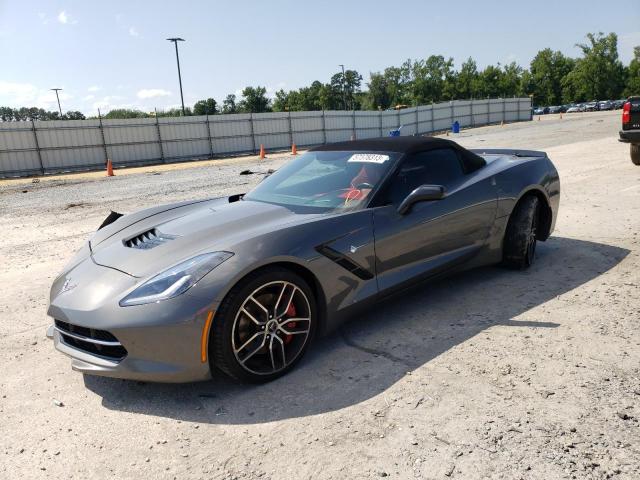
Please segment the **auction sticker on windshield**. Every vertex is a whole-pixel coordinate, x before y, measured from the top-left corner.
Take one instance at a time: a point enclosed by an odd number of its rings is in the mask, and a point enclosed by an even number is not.
[[[387,155],[380,154],[362,153],[357,153],[359,154],[354,154],[349,158],[348,162],[363,162],[380,164],[386,162],[391,158]]]

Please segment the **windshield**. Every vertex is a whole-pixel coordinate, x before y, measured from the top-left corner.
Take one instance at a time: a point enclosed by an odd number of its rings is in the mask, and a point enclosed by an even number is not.
[[[372,191],[380,182],[393,163],[401,155],[396,153],[355,151],[310,151],[290,162],[267,178],[245,196],[244,199],[272,203],[292,207],[309,207],[310,211],[352,209],[365,205]]]

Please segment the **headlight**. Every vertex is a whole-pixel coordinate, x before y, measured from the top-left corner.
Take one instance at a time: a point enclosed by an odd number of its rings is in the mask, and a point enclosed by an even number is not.
[[[226,252],[214,252],[199,255],[172,267],[148,280],[120,301],[119,305],[123,307],[157,302],[175,297],[185,292],[212,270],[231,257],[234,253]]]

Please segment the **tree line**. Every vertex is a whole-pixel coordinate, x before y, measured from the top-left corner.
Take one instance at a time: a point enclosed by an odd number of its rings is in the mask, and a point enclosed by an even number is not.
[[[380,72],[371,72],[369,81],[363,90],[363,76],[353,69],[334,74],[327,83],[316,80],[308,86],[293,90],[278,90],[273,98],[267,97],[267,88],[249,86],[242,90],[240,99],[234,94],[228,94],[220,105],[214,98],[204,99],[185,109],[185,115],[204,115],[293,111],[336,110],[374,110],[392,108],[400,105],[413,106],[459,99],[472,99],[523,96],[532,96],[534,105],[555,105],[594,100],[616,99],[632,95],[640,95],[640,46],[634,48],[634,57],[628,66],[623,65],[618,56],[618,39],[615,33],[604,34],[600,32],[586,34],[586,42],[576,44],[582,55],[578,58],[573,58],[548,48],[539,51],[526,69],[514,62],[504,65],[498,64],[479,69],[475,61],[469,57],[456,71],[453,58],[434,54],[425,59],[407,60],[399,66],[391,66]],[[25,120],[83,119],[81,112],[69,112],[62,117],[57,113],[35,108],[12,109],[0,106],[1,121]],[[128,109],[114,109],[102,118],[136,118],[157,116],[182,116],[182,109],[170,109],[151,113]]]
[[[86,117],[80,111],[69,111],[61,116],[58,111],[48,111],[41,108],[33,107],[24,107],[18,108],[4,107],[0,106],[0,121],[6,122],[9,121],[20,121],[43,120],[84,120]]]

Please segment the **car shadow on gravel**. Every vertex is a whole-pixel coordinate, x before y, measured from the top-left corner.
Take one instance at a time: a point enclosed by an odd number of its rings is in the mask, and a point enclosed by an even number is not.
[[[404,294],[385,301],[349,322],[338,331],[318,341],[294,371],[282,378],[265,385],[240,385],[219,374],[212,381],[182,385],[145,383],[89,376],[85,376],[85,386],[102,397],[102,405],[108,409],[203,423],[232,424],[261,423],[334,411],[365,401],[383,392],[410,372],[491,327],[502,326],[510,327],[524,338],[540,328],[555,328],[559,324],[546,322],[543,310],[535,320],[517,320],[518,316],[576,288],[596,278],[622,261],[630,251],[615,246],[561,237],[553,237],[539,246],[535,265],[527,271],[511,271],[497,267],[481,268],[415,287]],[[512,354],[523,355],[522,348]]]

